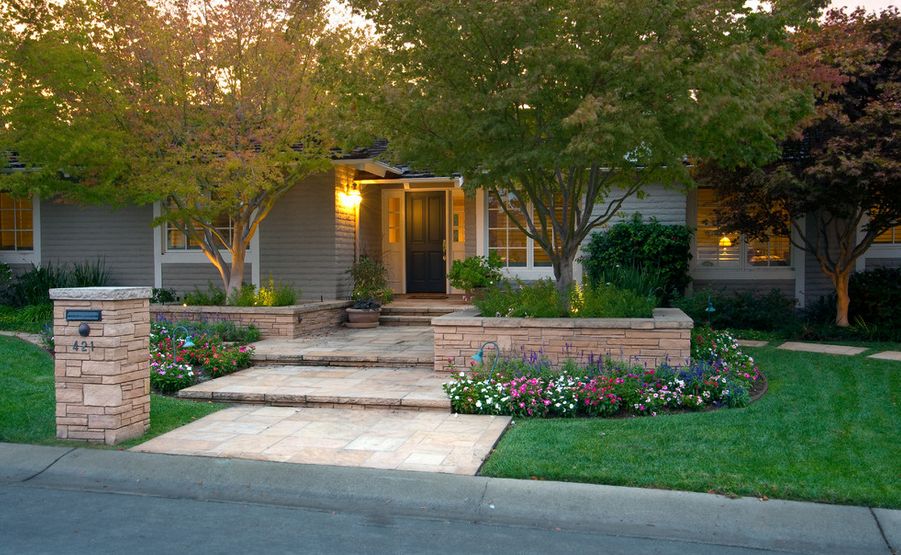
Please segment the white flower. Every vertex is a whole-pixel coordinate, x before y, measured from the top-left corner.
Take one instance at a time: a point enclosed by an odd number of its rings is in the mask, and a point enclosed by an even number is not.
[[[482,403],[481,400],[477,400],[475,406],[476,404],[476,407],[480,408],[482,407]]]

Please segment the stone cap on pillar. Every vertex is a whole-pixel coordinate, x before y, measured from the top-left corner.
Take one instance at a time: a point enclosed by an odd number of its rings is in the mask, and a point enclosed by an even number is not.
[[[50,289],[49,294],[51,300],[85,300],[108,301],[147,299],[151,298],[152,290],[150,287],[83,287],[81,288],[60,288]]]

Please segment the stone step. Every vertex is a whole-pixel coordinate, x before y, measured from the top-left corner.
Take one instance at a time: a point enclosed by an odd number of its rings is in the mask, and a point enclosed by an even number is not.
[[[298,354],[280,353],[255,353],[251,360],[255,366],[267,365],[322,366],[349,367],[373,367],[377,366],[423,368],[432,369],[434,365],[433,356],[419,356],[379,354],[367,355],[352,353],[337,354],[333,353]]]
[[[432,318],[439,315],[389,315],[382,314],[379,319],[380,325],[387,326],[430,326]]]
[[[471,307],[468,305],[444,305],[422,306],[393,306],[389,304],[382,307],[381,311],[382,315],[390,315],[394,316],[398,315],[417,316],[438,316],[448,314],[462,310]]]
[[[447,378],[424,368],[344,367],[291,365],[293,366],[261,366],[241,371],[231,375],[202,383],[180,391],[177,396],[184,399],[279,406],[331,408],[382,409],[450,412],[450,403],[440,386]]]

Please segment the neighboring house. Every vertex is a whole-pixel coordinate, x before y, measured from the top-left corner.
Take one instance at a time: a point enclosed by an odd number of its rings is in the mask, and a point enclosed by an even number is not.
[[[554,276],[546,254],[508,220],[496,202],[482,191],[464,195],[461,179],[414,172],[379,160],[387,144],[382,142],[334,159],[331,171],[307,178],[283,196],[260,227],[248,252],[245,280],[258,286],[270,277],[301,290],[303,299],[348,298],[351,284],[346,272],[356,257],[364,254],[381,260],[388,270],[390,285],[396,293],[452,293],[446,277],[452,261],[496,251],[505,262],[507,274],[527,280]],[[13,199],[8,193],[0,193],[0,260],[19,270],[38,264],[57,264],[101,258],[106,261],[114,284],[164,287],[183,292],[212,283],[220,286],[219,275],[197,246],[187,243],[183,234],[172,226],[151,227],[151,223],[161,212],[160,204],[112,209],[100,206],[79,206],[46,199]],[[833,290],[814,258],[791,246],[787,237],[774,237],[768,242],[746,241],[738,235],[720,235],[712,224],[715,199],[712,190],[700,189],[689,192],[652,185],[643,199],[629,198],[618,215],[625,217],[636,211],[667,224],[686,224],[696,229],[692,265],[693,287],[738,290],[777,288],[798,300],[801,306]],[[883,235],[858,264],[859,270],[880,266],[901,266],[901,226]],[[19,171],[22,167],[12,158],[4,171]],[[227,218],[220,223],[224,230],[230,225]]]

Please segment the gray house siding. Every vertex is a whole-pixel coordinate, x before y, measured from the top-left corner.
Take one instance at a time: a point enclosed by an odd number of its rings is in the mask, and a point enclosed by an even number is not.
[[[885,268],[896,269],[901,268],[901,258],[867,258],[865,262],[865,269],[870,270],[878,268]]]
[[[795,279],[755,279],[739,280],[731,279],[729,280],[694,280],[692,284],[694,293],[705,290],[719,291],[728,293],[739,292],[751,292],[766,293],[774,289],[778,290],[785,296],[791,298],[795,297]]]
[[[215,287],[221,289],[223,286],[221,277],[215,267],[209,262],[201,262],[197,263],[174,263],[162,264],[162,287],[174,289],[180,295],[198,289],[205,290],[210,283]],[[244,283],[251,283],[252,264],[245,264]]]
[[[61,264],[104,260],[111,276],[110,285],[137,286],[152,286],[154,281],[153,230],[150,225],[153,218],[152,206],[131,206],[115,209],[105,206],[80,206],[41,201],[41,264]]]
[[[335,213],[334,173],[329,172],[307,178],[285,194],[276,204],[261,225],[260,234],[260,260],[261,280],[266,281],[270,274],[276,280],[290,285],[299,290],[303,299],[336,299],[336,274],[334,261]]]
[[[626,199],[619,210],[609,224],[614,224],[622,219],[626,219],[635,213],[639,213],[646,219],[653,217],[663,224],[670,225],[686,225],[687,201],[685,190],[680,187],[668,187],[658,184],[648,186],[644,190],[644,199],[634,195]],[[609,200],[595,205],[594,215],[601,215],[607,208]],[[614,193],[611,198],[617,198]]]
[[[824,295],[830,294],[834,291],[834,287],[829,277],[824,274],[821,269],[818,261],[814,255],[810,253],[805,253],[805,279],[803,290],[807,305],[814,302]],[[808,218],[805,227],[806,234],[810,237],[816,236],[816,229],[814,218]]]
[[[344,192],[347,185],[353,180],[355,172],[349,167],[336,167],[333,193],[333,210],[335,225],[331,228],[334,234],[333,249],[333,272],[335,289],[332,298],[349,298],[352,290],[352,281],[346,270],[350,268],[354,261],[356,246],[355,214],[353,210],[342,206],[338,200],[340,194]]]

